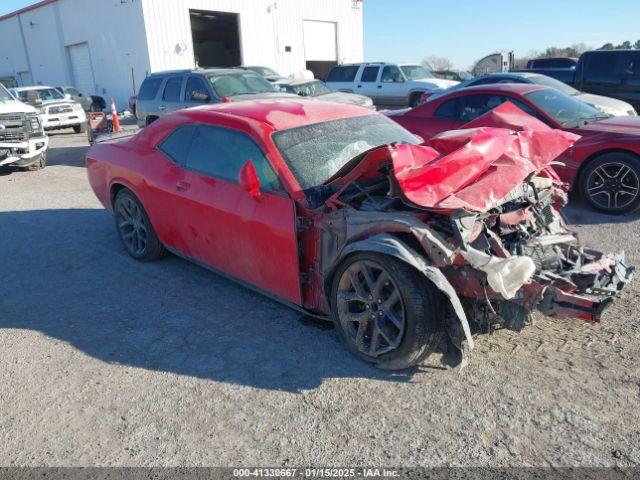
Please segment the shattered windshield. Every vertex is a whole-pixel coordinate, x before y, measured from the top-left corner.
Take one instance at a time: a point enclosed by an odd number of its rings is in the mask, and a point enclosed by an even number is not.
[[[545,89],[534,91],[525,95],[525,96],[541,109],[556,120],[564,127],[571,128],[575,128],[586,125],[589,123],[611,117],[611,115],[603,114],[595,108],[588,104],[581,101],[558,90]]]
[[[242,73],[228,73],[215,75],[211,75],[207,77],[217,95],[221,97],[230,97],[238,95],[255,94],[271,92],[275,91],[272,85],[262,77],[253,72],[244,72]]]
[[[395,142],[399,143],[420,144],[419,140],[406,130],[385,116],[376,114],[320,123],[277,132],[273,135],[273,139],[282,156],[303,189],[320,185],[329,179],[353,158],[373,148]]]
[[[13,98],[2,84],[0,84],[0,101],[8,101],[13,100]]]

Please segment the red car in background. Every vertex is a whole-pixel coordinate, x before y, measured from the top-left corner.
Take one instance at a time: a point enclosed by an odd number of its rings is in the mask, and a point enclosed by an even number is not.
[[[598,322],[605,308],[630,277],[633,269],[624,265],[624,257],[607,255],[580,247],[576,236],[566,228],[557,210],[566,197],[549,163],[575,141],[576,136],[543,126],[527,133],[491,128],[452,133],[424,146],[418,138],[383,115],[361,107],[310,100],[237,102],[189,109],[167,115],[130,138],[99,141],[86,153],[89,182],[104,207],[114,213],[116,230],[127,253],[141,261],[159,260],[168,250],[228,276],[310,315],[332,321],[350,351],[384,369],[400,369],[415,365],[436,348],[443,334],[462,360],[463,343],[473,349],[470,321],[484,330],[498,324],[516,330],[522,329],[529,312],[535,308],[549,315]],[[524,123],[532,118],[521,113]]]
[[[412,132],[428,139],[447,130],[459,129],[508,101],[552,128],[574,133],[582,137],[557,160],[563,164],[554,167],[562,179],[570,184],[571,188],[579,191],[592,207],[606,213],[618,214],[632,211],[640,205],[640,117],[609,117],[590,106],[557,90],[538,85],[524,84],[495,84],[484,86],[472,87],[432,97],[425,103],[413,109],[388,113],[391,118]]]

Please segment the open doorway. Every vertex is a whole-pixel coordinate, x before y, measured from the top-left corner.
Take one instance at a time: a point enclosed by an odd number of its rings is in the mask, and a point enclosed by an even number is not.
[[[230,67],[242,65],[240,41],[239,20],[239,15],[234,13],[194,10],[190,10],[190,15],[195,62],[197,66],[204,68],[215,67]]]

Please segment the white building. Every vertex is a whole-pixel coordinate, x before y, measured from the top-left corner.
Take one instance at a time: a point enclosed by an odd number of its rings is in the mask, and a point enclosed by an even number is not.
[[[88,93],[115,98],[120,108],[125,106],[129,96],[136,92],[145,76],[156,71],[201,67],[248,65],[268,66],[285,75],[309,68],[321,76],[335,63],[362,61],[363,51],[362,0],[45,0],[0,18],[0,81],[6,85],[72,85]]]

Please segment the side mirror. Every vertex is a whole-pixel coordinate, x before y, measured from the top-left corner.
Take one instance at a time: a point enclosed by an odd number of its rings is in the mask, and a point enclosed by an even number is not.
[[[260,186],[260,181],[256,170],[252,160],[248,160],[243,166],[240,171],[238,181],[241,188],[248,192],[250,196],[257,200],[261,197]]]
[[[201,91],[193,91],[191,95],[191,100],[197,102],[207,102],[210,100],[210,96],[207,94]]]

